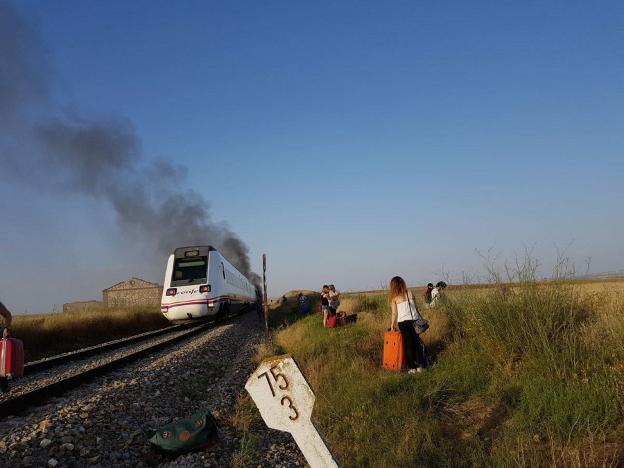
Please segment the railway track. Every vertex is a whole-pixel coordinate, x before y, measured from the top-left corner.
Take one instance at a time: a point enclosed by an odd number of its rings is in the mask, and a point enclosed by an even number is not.
[[[25,374],[28,375],[41,370],[45,370],[65,363],[95,355],[101,354],[103,352],[120,348],[135,343],[167,334],[187,328],[192,328],[198,324],[185,324],[175,325],[117,340],[103,344],[89,347],[73,351],[27,363],[24,365]]]
[[[20,414],[0,420],[0,466],[112,467],[189,466],[232,466],[242,449],[251,454],[249,459],[263,466],[304,466],[305,462],[289,434],[270,430],[263,425],[254,429],[254,453],[250,451],[231,417],[235,412],[247,378],[254,369],[254,358],[258,345],[264,341],[264,324],[256,315],[248,313],[234,318],[162,350],[134,361],[84,383],[60,396],[53,398],[38,406],[31,406]],[[211,411],[219,425],[219,435],[209,447],[173,458],[154,449],[148,440],[154,431],[177,418],[194,414],[200,411]]]
[[[216,326],[226,323],[227,318],[220,321],[197,324],[184,324],[138,335],[125,339],[30,363],[26,364],[24,378],[13,382],[10,392],[0,395],[0,419],[21,413],[28,408],[42,404],[51,397],[60,395],[98,376],[104,375],[112,370],[194,336]]]

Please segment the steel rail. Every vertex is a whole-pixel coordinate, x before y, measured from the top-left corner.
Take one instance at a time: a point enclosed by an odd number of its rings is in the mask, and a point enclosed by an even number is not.
[[[199,325],[195,323],[185,323],[171,326],[129,337],[116,341],[81,349],[63,354],[26,363],[24,367],[25,375],[42,370],[46,370],[55,366],[83,358],[99,354],[103,352],[123,347],[140,341],[192,327]]]
[[[67,377],[47,385],[37,388],[0,402],[0,418],[12,415],[16,415],[30,407],[40,405],[53,396],[57,396],[90,380],[95,377],[103,375],[116,368],[160,350],[185,339],[194,336],[219,324],[224,324],[227,320],[215,322],[209,322],[202,325],[191,324],[193,329],[169,339],[127,354],[116,359],[79,373]]]

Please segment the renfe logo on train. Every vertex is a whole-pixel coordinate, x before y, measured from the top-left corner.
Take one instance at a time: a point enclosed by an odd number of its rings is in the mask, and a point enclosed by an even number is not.
[[[313,392],[293,358],[289,354],[265,359],[247,381],[245,387],[257,406],[266,425],[271,428],[291,433],[306,459],[312,468],[323,467],[334,467],[338,466],[311,420],[315,397]]]

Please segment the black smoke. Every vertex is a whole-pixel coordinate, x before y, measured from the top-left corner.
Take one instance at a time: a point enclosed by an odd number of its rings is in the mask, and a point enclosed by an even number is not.
[[[45,102],[48,95],[48,84],[46,66],[46,51],[41,45],[37,33],[22,20],[7,1],[3,0],[0,3],[0,125],[4,128],[16,126],[19,116],[25,116],[33,104]]]
[[[170,253],[176,246],[210,244],[220,250],[242,273],[256,283],[258,277],[251,271],[248,246],[225,225],[211,221],[208,202],[199,193],[183,188],[187,169],[165,161],[149,160],[144,157],[140,139],[130,121],[117,116],[88,116],[66,112],[49,97],[53,82],[42,41],[8,2],[0,0],[0,152],[5,169],[25,183],[39,186],[52,177],[56,183],[47,185],[108,203],[114,210],[119,227],[128,238],[152,244],[160,253]]]

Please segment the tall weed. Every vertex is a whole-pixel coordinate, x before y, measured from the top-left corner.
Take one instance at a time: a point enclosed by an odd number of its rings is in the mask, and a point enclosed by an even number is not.
[[[543,369],[537,368],[532,372],[525,374],[523,378],[519,410],[519,416],[524,428],[532,432],[544,435],[549,434],[558,440],[568,440],[574,437],[593,434],[605,428],[613,426],[621,417],[621,412],[616,395],[617,391],[609,382],[600,377],[580,380],[562,380],[542,373]]]
[[[573,288],[560,285],[542,286],[532,282],[527,282],[513,290],[505,288],[493,290],[488,294],[468,303],[461,315],[465,335],[472,340],[477,340],[496,361],[500,367],[509,369],[510,365],[526,356],[539,360],[560,378],[576,371],[582,358],[580,332],[589,315],[588,305]]]

